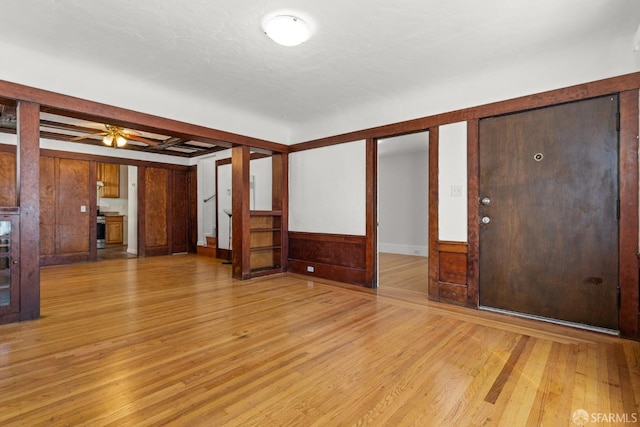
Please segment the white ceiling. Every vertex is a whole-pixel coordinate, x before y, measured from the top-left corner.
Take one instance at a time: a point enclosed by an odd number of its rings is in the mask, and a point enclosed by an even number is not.
[[[253,0],[121,0],[99,1],[75,0],[3,0],[1,7],[0,40],[4,43],[78,62],[90,62],[105,68],[114,68],[135,78],[213,100],[218,103],[292,125],[311,122],[324,116],[387,100],[425,86],[434,86],[469,73],[541,54],[549,50],[563,50],[627,38],[631,52],[633,36],[640,23],[640,0],[475,0]],[[313,25],[316,33],[303,45],[288,48],[277,45],[263,34],[260,25],[264,16],[279,10],[295,13]]]

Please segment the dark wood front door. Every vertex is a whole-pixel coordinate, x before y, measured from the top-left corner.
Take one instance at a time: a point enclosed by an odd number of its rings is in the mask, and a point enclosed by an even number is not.
[[[598,98],[481,120],[479,145],[480,175],[480,305],[554,319],[618,330],[618,136],[616,125],[618,106],[617,95]]]

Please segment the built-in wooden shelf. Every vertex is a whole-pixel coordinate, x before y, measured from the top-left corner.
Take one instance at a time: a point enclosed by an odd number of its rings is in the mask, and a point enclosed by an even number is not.
[[[282,225],[282,211],[250,211],[250,269],[252,277],[280,272],[281,258],[281,249],[282,241],[281,237]]]

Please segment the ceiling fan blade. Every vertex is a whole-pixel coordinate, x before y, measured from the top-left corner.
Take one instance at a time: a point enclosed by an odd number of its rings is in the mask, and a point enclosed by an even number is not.
[[[126,133],[125,138],[135,141],[141,142],[150,146],[154,147],[158,145],[158,143],[154,141],[145,138],[132,134],[127,134]]]
[[[75,137],[70,139],[70,141],[77,141],[83,139],[87,139],[96,136],[104,136],[108,134],[107,132],[101,132],[97,133],[87,134]]]

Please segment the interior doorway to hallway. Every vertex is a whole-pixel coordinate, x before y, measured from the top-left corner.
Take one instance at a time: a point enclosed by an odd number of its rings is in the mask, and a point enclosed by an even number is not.
[[[429,132],[421,132],[412,134],[381,139],[378,140],[377,213],[378,222],[377,239],[378,288],[394,289],[421,294],[427,296],[428,286],[429,206],[428,202],[429,188]]]

